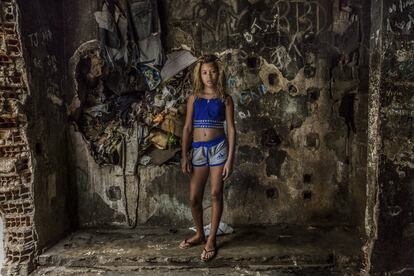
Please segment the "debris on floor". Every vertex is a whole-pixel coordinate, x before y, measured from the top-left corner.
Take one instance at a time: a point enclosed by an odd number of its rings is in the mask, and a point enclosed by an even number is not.
[[[234,232],[234,229],[229,225],[223,222],[220,222],[218,228],[217,232],[217,236],[220,235],[229,234]],[[211,223],[209,224],[204,226],[204,232],[205,236],[208,236],[210,234],[211,224]],[[195,227],[191,227],[188,229],[195,231],[196,231],[196,229]]]

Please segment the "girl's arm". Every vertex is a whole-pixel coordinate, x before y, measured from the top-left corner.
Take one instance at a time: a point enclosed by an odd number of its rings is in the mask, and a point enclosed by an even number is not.
[[[182,137],[182,141],[181,148],[182,146],[181,157],[182,161],[184,160],[186,165],[181,167],[184,173],[189,172],[187,168],[188,158],[188,151],[190,143],[190,136],[192,132],[193,129],[192,124],[193,106],[194,100],[194,95],[190,95],[188,98],[187,104],[185,121],[183,129]],[[181,165],[185,164],[183,161]]]
[[[229,147],[228,157],[228,161],[232,163],[234,159],[235,143],[236,137],[236,133],[234,119],[234,105],[233,100],[231,96],[228,96],[226,100],[226,109],[225,114],[227,126],[227,131]]]

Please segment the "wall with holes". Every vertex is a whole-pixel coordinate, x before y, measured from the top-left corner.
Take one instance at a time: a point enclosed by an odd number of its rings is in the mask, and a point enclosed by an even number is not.
[[[236,104],[237,152],[233,176],[225,184],[225,206],[223,221],[232,224],[267,223],[332,224],[349,224],[363,228],[365,197],[368,62],[366,53],[369,36],[369,4],[362,1],[279,1],[245,1],[159,1],[164,50],[167,55],[183,49],[190,51],[196,57],[203,53],[216,52],[226,67],[228,91]],[[145,143],[142,133],[154,133],[154,138],[166,129],[153,121],[161,112],[157,107],[159,99],[163,99],[163,84],[178,99],[191,93],[191,66],[155,89],[135,96],[128,112],[135,115],[144,110],[146,115],[123,126],[118,121],[104,120],[105,111],[92,119],[89,115],[97,110],[90,99],[80,96],[78,106],[83,104],[95,127],[86,129],[81,114],[74,114],[75,122],[70,132],[71,168],[77,188],[80,224],[87,226],[103,224],[132,225],[138,223],[171,223],[182,226],[191,224],[192,219],[189,204],[188,178],[181,174],[179,166],[179,152],[173,147],[161,150]],[[74,98],[80,95],[98,95],[102,64],[98,54],[99,32],[92,13],[101,9],[101,3],[72,1],[72,8],[66,14],[66,33],[67,38],[66,57],[69,61],[68,95]],[[99,157],[96,148],[100,142],[103,149],[110,149],[121,154]],[[113,144],[93,137],[98,129],[113,139]],[[210,201],[207,186],[204,204],[208,221]],[[180,100],[176,107],[180,115]]]
[[[361,227],[363,218],[366,148],[368,62],[364,45],[368,44],[369,22],[363,20],[369,13],[369,4],[358,1],[279,1],[273,4],[265,1],[215,1],[211,2],[169,1],[165,6],[168,34],[166,42],[170,50],[183,44],[188,45],[198,53],[215,51],[221,54],[226,66],[229,91],[236,103],[236,126],[238,131],[237,164],[233,178],[226,186],[227,209],[224,215],[226,221],[236,223],[273,223],[277,222],[302,223],[358,223]],[[153,179],[157,187],[166,194],[169,188],[162,187],[162,176]]]

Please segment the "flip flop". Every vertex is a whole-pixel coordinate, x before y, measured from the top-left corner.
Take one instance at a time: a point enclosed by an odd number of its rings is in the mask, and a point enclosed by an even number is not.
[[[180,249],[185,249],[190,248],[194,246],[199,245],[206,242],[205,241],[205,240],[198,241],[196,242],[191,242],[187,240],[189,239],[185,239],[184,242],[184,246],[181,246],[181,243],[179,246]]]
[[[207,250],[205,247],[203,250],[204,253],[205,251],[204,256],[208,253],[213,252],[215,253],[213,254],[209,257],[208,258],[201,256],[201,260],[204,262],[205,262],[209,261],[215,257],[217,252],[217,248],[211,249],[213,250]]]

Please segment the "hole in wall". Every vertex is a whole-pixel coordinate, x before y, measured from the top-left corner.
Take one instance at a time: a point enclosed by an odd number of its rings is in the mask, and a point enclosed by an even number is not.
[[[316,68],[313,66],[309,65],[305,65],[304,68],[304,72],[305,78],[313,78],[315,76],[316,72]]]
[[[280,145],[281,144],[281,140],[279,136],[276,132],[275,129],[271,128],[272,129],[267,129],[263,131],[262,132],[262,145],[265,147],[276,147]]]
[[[306,200],[311,200],[312,196],[312,192],[310,191],[304,191],[303,194],[303,199]]]
[[[278,197],[278,190],[275,188],[270,188],[266,189],[266,194],[267,198],[273,199]]]
[[[279,81],[278,78],[277,74],[273,73],[272,73],[268,75],[268,80],[269,84],[273,86],[273,85],[277,85]]]
[[[248,67],[252,69],[254,69],[258,67],[260,62],[259,58],[255,56],[251,56],[247,58],[246,62]]]
[[[42,145],[41,143],[36,143],[35,146],[35,152],[37,155],[41,155],[43,154],[43,150]]]
[[[289,93],[294,94],[298,93],[297,92],[297,89],[295,85],[291,84],[289,84],[288,89]]]
[[[348,129],[348,137],[351,130],[355,133],[356,131],[354,120],[354,110],[355,94],[353,93],[348,93],[343,96],[339,109],[339,115],[344,118]]]
[[[312,103],[318,100],[320,95],[320,93],[319,89],[315,87],[312,87],[307,89],[307,95],[308,101]]]
[[[303,182],[306,183],[310,183],[311,181],[312,175],[310,174],[304,174],[303,177]]]
[[[319,135],[318,133],[310,133],[306,135],[305,144],[306,147],[309,148],[314,149],[318,149],[319,147],[320,142]]]

